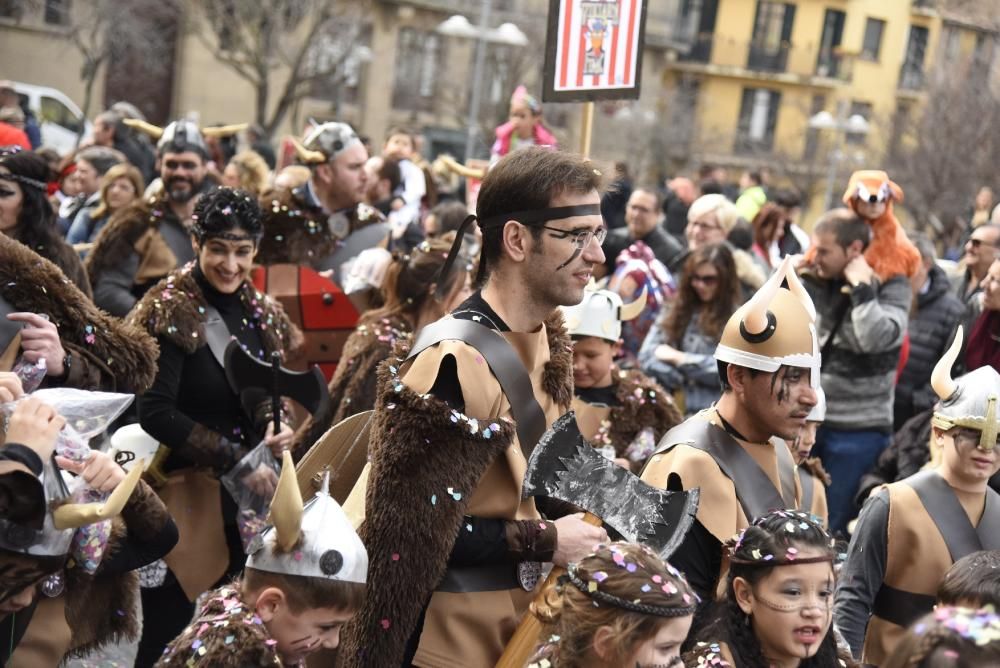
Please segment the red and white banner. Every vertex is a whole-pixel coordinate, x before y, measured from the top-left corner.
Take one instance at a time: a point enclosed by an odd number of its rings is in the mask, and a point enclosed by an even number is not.
[[[544,99],[557,101],[578,100],[637,98],[639,93],[646,0],[551,0],[546,58]]]

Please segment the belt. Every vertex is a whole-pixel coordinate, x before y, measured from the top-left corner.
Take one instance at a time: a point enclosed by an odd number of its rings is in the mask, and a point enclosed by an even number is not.
[[[494,591],[505,591],[513,589],[521,589],[532,592],[540,578],[542,565],[537,562],[522,562],[517,564],[507,564],[453,568],[448,568],[435,591],[454,593],[468,593]]]
[[[922,616],[932,611],[936,601],[934,596],[913,593],[894,588],[884,583],[875,598],[873,609],[875,615],[892,623],[905,628]]]

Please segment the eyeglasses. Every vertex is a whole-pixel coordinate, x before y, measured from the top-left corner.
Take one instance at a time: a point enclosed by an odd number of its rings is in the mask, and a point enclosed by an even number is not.
[[[982,246],[995,247],[995,245],[987,242],[981,239],[971,238],[966,243],[977,249]]]
[[[553,228],[545,225],[537,225],[542,229],[553,232],[558,234],[560,239],[571,238],[576,249],[581,251],[587,248],[590,244],[592,239],[597,241],[598,245],[601,245],[605,239],[608,231],[606,227],[602,226],[594,230],[587,229],[574,232],[557,228]]]
[[[723,228],[717,223],[711,223],[699,220],[694,221],[688,224],[694,229],[702,229],[708,231],[716,230],[720,230]]]
[[[720,278],[716,275],[693,275],[691,278],[691,283],[699,283],[708,286],[717,284]]]

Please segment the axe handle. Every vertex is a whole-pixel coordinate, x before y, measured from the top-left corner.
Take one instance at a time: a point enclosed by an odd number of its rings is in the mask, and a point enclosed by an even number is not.
[[[541,621],[529,610],[525,614],[514,634],[506,646],[502,655],[496,664],[494,668],[524,668],[528,660],[537,648],[542,629]],[[547,577],[533,603],[541,603],[549,590],[554,587],[558,579],[566,572],[565,568],[554,566]],[[583,521],[594,526],[602,526],[602,520],[591,513],[585,513]]]

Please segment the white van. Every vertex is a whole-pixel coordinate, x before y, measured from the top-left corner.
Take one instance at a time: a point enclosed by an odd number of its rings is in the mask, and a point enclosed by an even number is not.
[[[84,138],[92,133],[92,126],[78,106],[64,93],[56,89],[17,82],[13,82],[13,87],[35,116],[40,127],[43,146],[51,147],[62,155],[70,154],[75,150],[82,128]]]

